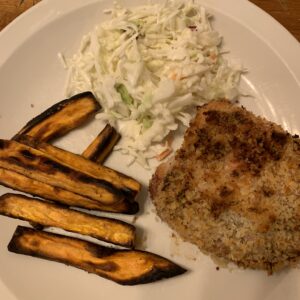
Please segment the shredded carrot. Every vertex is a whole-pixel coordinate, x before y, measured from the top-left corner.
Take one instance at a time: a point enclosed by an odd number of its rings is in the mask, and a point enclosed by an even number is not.
[[[173,149],[169,148],[167,149],[158,155],[156,157],[157,160],[160,161],[164,159],[169,156],[172,152],[172,150]]]
[[[217,58],[216,52],[215,54],[214,52],[210,54],[210,57],[213,62],[214,62],[218,59]]]
[[[170,79],[173,79],[171,80],[176,81],[178,76],[178,74],[174,72],[170,75]]]

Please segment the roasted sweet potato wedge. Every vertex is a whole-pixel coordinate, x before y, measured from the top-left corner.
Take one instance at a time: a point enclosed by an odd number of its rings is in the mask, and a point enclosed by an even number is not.
[[[52,158],[52,156],[23,144],[17,142],[12,140],[0,140],[0,167],[16,172],[36,180],[76,193],[97,201],[105,205],[109,205],[117,203],[119,201],[125,201],[122,192],[116,188],[110,183],[106,181],[92,177],[73,168],[66,164]]]
[[[119,140],[121,136],[120,135],[116,130],[116,129],[111,126],[108,123],[105,127],[94,140],[87,148],[82,154],[83,157],[92,161],[97,162],[101,164],[104,162],[109,155],[113,149],[113,148]]]
[[[125,195],[127,199],[133,200],[141,188],[140,183],[132,178],[125,175],[109,168],[102,166],[91,161],[79,155],[74,154],[70,152],[51,145],[47,143],[41,142],[29,136],[20,136],[19,142],[29,146],[47,154],[56,160],[62,162],[67,166],[69,166],[81,172],[107,183],[109,185],[120,191]]]
[[[64,135],[73,129],[82,125],[93,117],[97,111],[99,111],[101,107],[99,103],[95,98],[91,92],[85,92],[57,103],[27,123],[12,139],[18,140],[19,136],[26,134],[27,135],[32,136],[42,141],[50,141]]]
[[[162,279],[172,277],[184,273],[186,270],[170,261],[157,255],[147,252],[136,250],[122,250],[104,247],[99,245],[78,239],[41,231],[29,228],[18,226],[11,241],[8,246],[9,251],[64,263],[98,275],[123,285],[132,285],[148,283]]]
[[[135,227],[122,221],[114,219],[95,216],[67,208],[63,207],[63,206],[17,194],[13,194],[5,194],[0,197],[0,214],[10,217],[23,220],[48,227],[57,227],[68,231],[90,236],[106,242],[130,248],[134,246],[135,231]]]
[[[13,171],[0,168],[0,184],[13,189],[46,199],[54,201],[58,203],[63,204],[67,206],[71,206],[88,209],[89,210],[105,211],[109,212],[127,214],[133,214],[137,213],[138,209],[138,202],[121,201],[109,206],[104,205],[99,202],[61,188],[55,187],[50,185],[33,179]]]

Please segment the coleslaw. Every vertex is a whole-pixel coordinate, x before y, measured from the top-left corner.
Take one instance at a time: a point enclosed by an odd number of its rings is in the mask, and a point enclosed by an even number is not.
[[[66,94],[70,96],[80,92],[88,90],[92,91],[102,105],[103,109],[95,118],[107,121],[121,133],[122,138],[116,149],[129,155],[140,164],[147,166],[148,159],[155,157],[171,148],[166,139],[171,132],[177,130],[180,122],[187,127],[191,117],[190,108],[215,99],[224,98],[234,101],[239,95],[239,82],[243,70],[241,66],[232,64],[224,58],[221,52],[221,45],[222,39],[219,33],[212,28],[209,15],[199,1],[168,0],[162,4],[152,4],[129,8],[125,8],[115,4],[113,8],[104,12],[110,14],[110,20],[97,25],[92,31],[83,37],[78,52],[70,59],[65,60],[69,71]]]

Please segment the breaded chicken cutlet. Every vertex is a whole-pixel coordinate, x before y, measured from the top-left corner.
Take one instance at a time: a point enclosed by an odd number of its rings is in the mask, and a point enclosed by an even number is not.
[[[293,136],[285,131],[278,125],[256,116],[252,113],[225,100],[218,100],[199,107],[197,114],[186,131],[183,144],[173,158],[159,166],[150,183],[150,193],[159,216],[185,240],[195,244],[205,253],[228,262],[234,262],[240,267],[266,270],[270,273],[288,266],[296,265],[300,258],[300,143],[298,136]]]

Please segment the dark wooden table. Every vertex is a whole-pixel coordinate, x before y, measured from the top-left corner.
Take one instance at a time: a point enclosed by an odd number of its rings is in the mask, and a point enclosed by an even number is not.
[[[267,12],[271,15],[277,20],[286,28],[300,41],[300,0],[249,0]],[[3,28],[15,18],[22,13],[37,3],[42,0],[0,0],[0,30]]]

